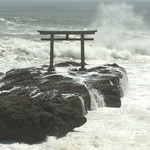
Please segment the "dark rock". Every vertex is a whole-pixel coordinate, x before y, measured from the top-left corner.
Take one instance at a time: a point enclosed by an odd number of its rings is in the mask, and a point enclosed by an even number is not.
[[[0,72],[0,76],[4,74],[5,73]]]
[[[124,88],[122,84],[122,80],[127,79],[126,73],[125,69],[114,63],[115,64],[105,64],[104,66],[100,66],[88,69],[85,70],[81,72],[75,69],[70,69],[69,71],[70,75],[74,75],[75,76],[77,75],[85,78],[85,83],[89,90],[93,90],[94,89],[96,90],[103,96],[105,105],[107,107],[120,107],[121,105],[121,98],[123,95],[125,86]]]
[[[4,77],[0,81],[1,86],[0,89],[0,141],[6,141],[10,140],[28,143],[32,143],[44,140],[48,134],[49,135],[60,137],[63,136],[73,129],[82,125],[86,122],[86,118],[83,116],[87,111],[90,107],[90,97],[88,91],[85,86],[76,82],[71,78],[60,75],[46,75],[42,73],[44,68],[27,68],[25,69],[14,69],[6,73]],[[84,99],[85,113],[83,110],[80,96]]]
[[[75,67],[81,66],[81,63],[76,62],[72,61],[65,61],[67,62],[62,62],[54,65],[56,66],[54,67],[64,67],[77,66]],[[85,65],[87,65],[86,62]]]
[[[80,72],[79,70],[75,68],[69,71],[69,77],[61,75],[53,74],[49,74],[47,71],[49,66],[43,66],[39,68],[34,68],[14,69],[9,71],[5,74],[1,75],[0,80],[0,141],[15,141],[29,143],[33,143],[41,141],[45,139],[47,135],[61,137],[65,135],[76,127],[78,127],[82,125],[86,122],[86,118],[84,116],[88,110],[91,110],[91,99],[88,90],[92,89],[96,89],[104,98],[105,105],[109,107],[121,107],[121,101],[120,99],[123,95],[123,89],[120,83],[122,79],[126,76],[125,70],[116,64],[109,64],[102,66],[93,68],[85,70]],[[76,79],[77,76],[83,79],[83,83],[78,83]],[[68,66],[70,63],[64,63],[57,66]],[[71,63],[75,66],[75,64]]]
[[[67,62],[62,62],[54,65],[56,66],[54,67],[63,67],[76,66],[80,66],[80,63],[75,62],[71,61],[65,61]]]
[[[116,64],[108,64],[103,66],[92,68],[85,71],[88,72],[95,72],[99,74],[95,74],[91,75],[91,76],[90,80],[87,80],[86,83],[89,87],[93,89],[97,89],[103,96],[105,104],[105,106],[110,107],[120,107],[121,105],[121,101],[120,99],[123,95],[123,88],[121,84],[121,80],[124,78],[127,78],[125,69]]]

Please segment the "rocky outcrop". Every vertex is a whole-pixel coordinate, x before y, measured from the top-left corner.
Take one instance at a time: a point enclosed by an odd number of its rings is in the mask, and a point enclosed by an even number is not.
[[[86,86],[88,89],[97,90],[99,94],[103,97],[104,101],[106,107],[121,107],[121,98],[123,95],[125,87],[126,89],[125,84],[127,83],[122,83],[127,81],[127,75],[125,69],[114,63],[115,64],[107,64],[105,65],[92,68],[86,70],[81,72],[76,69],[71,69],[69,72],[70,74],[75,76],[80,75],[78,76],[84,77],[84,82]]]
[[[79,84],[71,78],[60,75],[47,75],[43,73],[45,68],[28,68],[24,69],[15,69],[8,72],[4,75],[0,81],[1,86],[0,89],[0,140],[12,140],[29,143],[32,143],[44,140],[47,135],[51,135],[59,137],[63,136],[70,131],[77,127],[81,126],[86,122],[86,118],[83,116],[90,107],[90,98],[87,90],[84,85]],[[85,110],[82,107],[82,102],[80,96],[84,101]]]
[[[56,66],[54,67],[66,67],[75,66],[73,67],[77,66],[75,67],[80,66],[81,66],[81,64],[77,62],[69,61],[64,61],[66,62],[62,62],[54,65]]]
[[[0,141],[6,141],[10,140],[28,143],[33,143],[41,141],[45,139],[47,135],[50,135],[60,137],[65,135],[76,127],[83,125],[86,121],[85,115],[89,109],[91,111],[91,99],[88,89],[97,89],[104,98],[105,105],[109,107],[120,107],[121,103],[120,99],[123,94],[123,91],[120,83],[121,79],[125,77],[125,70],[117,65],[113,64],[111,65],[106,65],[99,67],[92,68],[81,72],[77,68],[68,70],[68,75],[56,74],[57,73],[49,74],[47,71],[49,66],[43,66],[39,68],[34,68],[14,69],[7,72],[8,73],[0,75]],[[58,65],[60,67],[66,67],[72,65],[78,66],[78,63],[66,62]],[[81,80],[78,82],[79,77]]]
[[[92,75],[90,79],[91,80],[87,80],[86,83],[87,84],[93,89],[97,89],[103,96],[105,105],[107,107],[120,107],[121,105],[121,99],[119,99],[123,96],[124,90],[123,91],[123,86],[121,83],[122,80],[125,80],[122,78],[127,78],[125,69],[121,67],[116,64],[108,64],[101,67],[97,67],[86,70],[86,72],[95,72],[99,74]]]

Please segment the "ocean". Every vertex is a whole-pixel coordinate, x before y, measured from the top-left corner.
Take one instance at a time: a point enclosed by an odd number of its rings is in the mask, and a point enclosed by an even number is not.
[[[89,112],[86,116],[88,121],[85,125],[75,129],[75,132],[68,133],[65,137],[58,139],[55,137],[47,137],[46,142],[31,145],[20,143],[0,144],[0,150],[125,150],[150,150],[150,62],[150,1],[119,1],[81,0],[42,0],[21,1],[11,0],[0,0],[0,72],[6,72],[11,69],[16,68],[20,68],[34,66],[39,66],[45,64],[49,64],[49,42],[40,41],[40,36],[37,30],[82,30],[93,29],[99,30],[94,37],[95,41],[85,43],[85,52],[86,62],[92,66],[96,66],[107,63],[116,63],[125,68],[128,76],[128,83],[124,97],[121,99],[122,103],[121,108],[112,108],[102,107]],[[55,42],[55,63],[70,60],[80,62],[80,42],[67,42]]]

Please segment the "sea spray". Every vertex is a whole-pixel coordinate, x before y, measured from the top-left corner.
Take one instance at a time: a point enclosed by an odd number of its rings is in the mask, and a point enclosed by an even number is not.
[[[123,76],[120,80],[120,86],[121,90],[120,88],[121,96],[124,96],[127,91],[128,85],[128,76],[127,78],[128,74],[126,72],[126,74],[123,72],[122,71]]]
[[[109,3],[107,4],[101,4],[97,10],[97,13],[95,17],[95,21],[92,23],[91,27],[97,29],[98,31],[94,37],[94,42],[85,42],[85,55],[86,59],[107,59],[111,58],[120,59],[129,59],[138,55],[150,55],[150,50],[149,52],[150,46],[149,42],[150,40],[150,31],[148,26],[141,15],[135,13],[135,9],[132,5],[123,3],[115,4],[117,3]],[[49,42],[41,42],[37,31],[34,28],[34,32],[32,35],[32,27],[29,33],[31,34],[28,36],[26,32],[21,34],[22,30],[18,32],[11,30],[10,34],[16,37],[11,38],[10,36],[0,39],[0,50],[11,51],[17,50],[18,52],[27,53],[27,54],[37,58],[42,58],[49,59]],[[77,59],[80,59],[80,42],[55,42],[55,50],[54,55],[57,57],[65,57]],[[6,29],[1,32],[5,31],[4,36],[8,34]],[[26,37],[30,36],[30,38]]]
[[[6,20],[4,18],[0,18],[0,22],[1,20],[2,22]]]
[[[86,112],[84,100],[80,95],[79,97],[81,101],[82,111],[83,115],[86,115]]]
[[[150,40],[150,33],[147,25],[142,16],[140,15],[135,14],[135,11],[133,6],[128,4],[122,3],[117,4],[113,3],[115,4],[102,4],[99,6],[99,10],[97,13],[96,21],[92,24],[98,29],[95,40],[95,45],[98,45],[94,48],[98,50],[96,51],[103,56],[103,53],[107,53],[107,56],[110,56],[114,58],[127,59],[128,59],[134,55],[139,55],[137,54],[144,55],[150,55],[149,48],[150,50],[150,45],[148,44]]]
[[[93,89],[89,88],[88,89],[91,99],[91,108],[92,110],[96,110],[100,107],[104,107],[105,105],[103,96],[97,89]]]

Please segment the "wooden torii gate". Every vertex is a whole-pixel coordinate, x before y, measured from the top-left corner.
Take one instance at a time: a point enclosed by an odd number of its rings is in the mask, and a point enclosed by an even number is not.
[[[63,40],[70,41],[77,41],[75,40],[81,41],[81,66],[80,70],[82,71],[85,70],[85,62],[84,45],[84,41],[87,40],[94,40],[94,38],[85,37],[85,35],[92,35],[92,34],[94,35],[97,30],[91,30],[75,31],[65,31],[67,30],[61,31],[63,30],[59,31],[44,31],[38,30],[38,32],[42,35],[47,35],[51,36],[48,38],[41,38],[42,41],[50,41],[50,64],[49,71],[53,71],[55,70],[53,65],[54,55],[54,41],[65,41]],[[80,37],[78,38],[72,38],[68,36],[70,35],[80,35]],[[60,38],[55,37],[55,35],[62,35],[65,37],[58,37]]]

